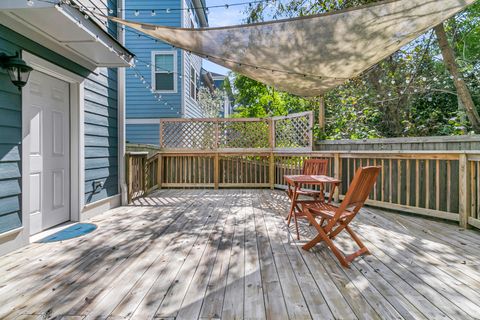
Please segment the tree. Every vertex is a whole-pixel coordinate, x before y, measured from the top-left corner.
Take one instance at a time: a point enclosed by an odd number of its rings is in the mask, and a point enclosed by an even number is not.
[[[478,133],[480,132],[480,118],[477,110],[475,106],[469,90],[459,71],[454,52],[449,43],[448,40],[443,23],[442,23],[434,28],[439,44],[443,57],[444,62],[451,75],[458,94],[460,105],[463,106],[474,130]]]
[[[216,88],[212,91],[206,87],[201,87],[198,94],[199,98],[199,104],[201,109],[204,116],[210,118],[215,118],[220,117],[220,115],[223,110],[224,105],[226,97],[225,91]]]
[[[480,17],[480,3],[475,3],[466,10],[445,23],[446,36],[456,57],[458,68],[457,77],[452,76],[441,58],[442,51],[436,40],[435,33],[430,31],[356,78],[346,82],[341,86],[328,92],[324,96],[325,103],[326,137],[332,139],[464,134],[475,128],[475,122],[467,121],[465,109],[459,109],[460,92],[456,87],[459,77],[464,82],[473,103],[471,115],[480,103]],[[292,110],[316,110],[318,101],[314,99],[302,104],[303,99],[277,91],[248,79],[241,79],[235,96],[243,98],[237,101],[239,112],[245,116],[263,116],[271,114],[283,114]],[[376,2],[367,0],[354,1],[338,0],[287,0],[280,2],[259,3],[250,7],[247,12],[246,22],[251,22],[321,13]],[[285,101],[293,101],[293,105],[285,106]]]

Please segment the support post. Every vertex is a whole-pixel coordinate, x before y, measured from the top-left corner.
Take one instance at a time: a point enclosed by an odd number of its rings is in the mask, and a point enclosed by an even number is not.
[[[272,152],[270,153],[269,162],[269,179],[270,189],[272,189],[273,191],[275,184],[275,165],[274,152]]]
[[[323,95],[319,97],[319,111],[318,120],[319,128],[322,134],[325,132],[325,100]]]
[[[159,146],[160,148],[164,148],[165,146],[163,145],[164,143],[163,127],[164,123],[163,125],[163,121],[164,120],[160,119],[159,124]]]
[[[147,182],[149,178],[149,172],[147,162],[147,155],[144,156],[143,155],[141,159],[142,167],[142,172],[143,174],[142,181],[143,179],[142,184],[143,195],[145,195],[147,191],[148,187]]]
[[[219,173],[220,169],[219,166],[220,164],[219,153],[217,152],[214,157],[214,189],[218,189],[219,187]]]
[[[162,185],[163,175],[163,157],[159,154],[157,154],[157,180],[156,182],[158,189],[161,189]]]
[[[126,155],[126,164],[127,162],[126,169],[127,173],[126,174],[128,180],[127,183],[127,198],[128,204],[130,204],[132,199],[133,174],[132,171],[132,158],[130,154],[128,152]]]
[[[470,204],[471,198],[470,200],[469,179],[470,175],[468,163],[468,159],[466,154],[460,154],[459,159],[459,223],[462,228],[468,228],[468,220],[470,213],[471,208]]]
[[[271,149],[273,150],[275,147],[275,120],[271,118],[268,119],[269,132],[268,130],[269,138],[269,144]]]
[[[335,153],[334,158],[334,177],[338,179],[341,179],[340,174],[341,176],[341,160],[340,155],[339,153]],[[335,189],[334,197],[334,201],[336,202],[339,202],[340,189],[340,186]]]

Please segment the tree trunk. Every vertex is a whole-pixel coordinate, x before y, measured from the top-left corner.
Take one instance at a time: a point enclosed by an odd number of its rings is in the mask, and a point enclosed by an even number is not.
[[[455,85],[459,100],[464,108],[474,131],[478,134],[480,131],[480,117],[474,104],[469,90],[464,81],[459,73],[453,50],[449,44],[444,27],[443,23],[434,28],[439,44],[445,65],[448,70],[453,77],[454,85]]]

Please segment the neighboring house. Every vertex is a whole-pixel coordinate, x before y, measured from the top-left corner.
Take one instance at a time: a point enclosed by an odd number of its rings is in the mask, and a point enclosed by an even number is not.
[[[126,122],[127,142],[159,145],[159,119],[175,117],[202,117],[202,113],[198,103],[198,94],[202,61],[200,57],[151,38],[140,35],[127,28],[126,33],[126,46],[132,49],[137,57],[135,70],[127,70],[126,89],[126,99],[127,103],[126,116]],[[167,0],[163,1],[143,0],[125,0],[125,18],[136,21],[178,27],[194,28],[207,27],[208,23],[204,0]],[[135,77],[135,72],[140,73],[147,85]],[[161,95],[160,102],[154,95]],[[148,83],[153,87],[151,91],[148,87]]]
[[[107,27],[74,7],[65,4],[57,5],[51,1],[27,1],[1,0],[0,5],[0,55],[12,56],[17,54],[34,68],[26,84],[20,91],[12,82],[6,69],[14,60],[2,56],[0,72],[0,255],[29,243],[30,236],[67,221],[80,221],[121,204],[121,189],[124,179],[124,109],[123,91],[124,69],[116,67],[127,67],[134,56],[115,38],[116,26],[109,22]],[[108,0],[112,12],[117,12],[116,1]]]
[[[202,68],[201,75],[201,86],[206,87],[212,92],[217,89],[224,91],[225,95],[223,105],[219,116],[226,118],[230,116],[233,112],[233,100],[232,95],[229,89],[225,87],[225,80],[229,81],[228,80],[227,76],[220,74],[208,71]]]

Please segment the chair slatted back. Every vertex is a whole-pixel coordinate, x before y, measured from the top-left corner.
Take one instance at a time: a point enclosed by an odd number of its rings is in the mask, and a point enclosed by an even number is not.
[[[308,159],[304,161],[303,165],[303,169],[302,173],[305,175],[327,175],[328,171],[328,160],[326,159]]]
[[[364,203],[368,197],[376,181],[381,168],[377,166],[371,166],[369,167],[362,167],[357,170],[355,175],[349,187],[344,199],[342,203],[342,207],[347,208],[355,207],[354,211],[358,211]]]

